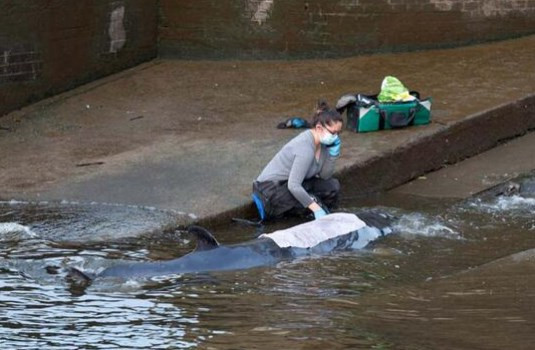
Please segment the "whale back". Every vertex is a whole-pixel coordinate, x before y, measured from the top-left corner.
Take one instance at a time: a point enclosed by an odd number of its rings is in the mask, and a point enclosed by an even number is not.
[[[319,252],[349,248],[359,249],[364,247],[370,242],[382,236],[392,233],[391,225],[393,217],[383,213],[377,212],[362,212],[357,214],[347,213],[338,213],[330,214],[319,219],[267,234],[263,234],[259,237],[272,239],[280,248],[309,249],[319,250]]]
[[[295,248],[311,248],[321,243],[352,232],[356,232],[366,226],[365,222],[359,219],[356,215],[347,213],[333,213],[319,219],[274,232],[269,234],[262,234],[260,238],[271,238],[279,247],[284,248],[290,247]]]

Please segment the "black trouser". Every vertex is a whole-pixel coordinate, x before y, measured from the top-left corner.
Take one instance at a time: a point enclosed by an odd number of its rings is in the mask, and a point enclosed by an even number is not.
[[[253,192],[259,196],[263,203],[266,216],[266,219],[282,217],[284,214],[305,215],[309,212],[292,194],[288,189],[287,181],[280,181],[276,182],[268,181],[263,182],[253,182]],[[318,204],[325,206],[329,209],[334,209],[338,203],[338,196],[340,189],[340,184],[338,180],[334,178],[326,180],[318,178],[314,178],[303,181],[302,187],[310,194],[316,197],[319,202]]]

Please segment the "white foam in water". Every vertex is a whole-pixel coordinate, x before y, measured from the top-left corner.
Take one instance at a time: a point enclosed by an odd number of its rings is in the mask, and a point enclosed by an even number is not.
[[[434,217],[432,218],[427,217],[419,213],[413,213],[401,216],[394,226],[394,231],[399,232],[403,235],[417,235],[431,237],[443,237],[456,239],[461,238],[459,233],[446,225],[438,219]]]
[[[482,202],[478,202],[472,203],[472,206],[477,207],[487,212],[501,212],[514,211],[527,212],[531,214],[535,213],[535,198],[527,198],[515,195],[508,197],[499,197],[495,200],[489,203]]]
[[[14,200],[16,199],[12,199],[8,201],[0,201],[0,204],[11,205],[28,204],[29,202]]]
[[[5,222],[0,224],[0,240],[5,241],[20,240],[30,238],[34,238],[37,236],[29,227],[13,222]]]

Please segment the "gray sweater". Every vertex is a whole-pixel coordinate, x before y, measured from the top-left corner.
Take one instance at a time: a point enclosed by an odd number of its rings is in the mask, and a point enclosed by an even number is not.
[[[315,157],[315,152],[314,137],[310,129],[301,133],[286,144],[267,165],[258,177],[256,181],[288,181],[288,189],[292,194],[304,207],[308,207],[314,200],[303,187],[302,184],[304,180],[318,176],[323,179],[329,179],[333,173],[337,157],[330,156],[328,150],[325,145],[321,145],[320,156],[318,160]]]

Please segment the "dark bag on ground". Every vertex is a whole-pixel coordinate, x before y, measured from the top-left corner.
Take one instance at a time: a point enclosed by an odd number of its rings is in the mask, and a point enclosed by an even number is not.
[[[407,127],[413,125],[421,125],[428,124],[431,119],[431,110],[432,98],[427,98],[421,101],[419,98],[419,93],[414,90],[409,93],[417,98],[411,101],[381,103],[377,101],[377,95],[365,95],[361,94],[353,95],[345,95],[340,98],[336,106],[337,110],[342,114],[345,109],[347,116],[346,128],[355,132],[366,132]]]

